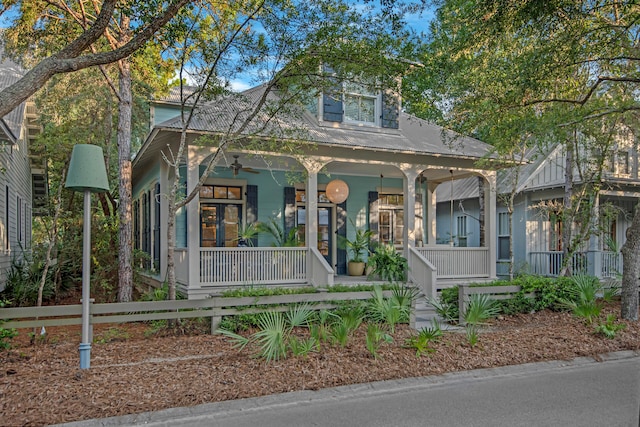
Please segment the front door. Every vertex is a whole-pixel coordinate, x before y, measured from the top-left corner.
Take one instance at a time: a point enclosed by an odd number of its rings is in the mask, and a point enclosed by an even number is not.
[[[201,204],[200,217],[201,224],[200,229],[200,247],[234,247],[238,245],[238,233],[240,225],[241,211],[241,205],[231,204]]]

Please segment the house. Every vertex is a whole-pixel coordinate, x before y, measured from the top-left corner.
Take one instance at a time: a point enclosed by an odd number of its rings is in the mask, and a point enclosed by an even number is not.
[[[31,247],[32,215],[42,213],[33,206],[44,207],[46,202],[46,168],[42,157],[30,151],[32,141],[41,131],[37,118],[34,102],[28,101],[21,104],[11,112],[0,119],[0,192],[0,245],[0,290],[4,290],[7,273],[14,259],[21,260]],[[4,56],[3,48],[0,48],[0,88],[4,88],[18,80],[24,75],[25,70]]]
[[[535,148],[527,154],[528,163],[516,168],[499,171],[497,181],[498,192],[496,214],[497,264],[496,269],[499,277],[507,277],[510,272],[509,241],[513,240],[514,272],[551,276],[556,276],[561,273],[563,264],[562,229],[566,226],[549,207],[562,203],[564,194],[566,155],[562,145],[557,144],[544,151]],[[622,257],[619,250],[625,241],[625,231],[630,226],[636,204],[640,197],[640,180],[638,164],[637,142],[630,132],[621,132],[619,139],[609,153],[596,202],[593,227],[595,231],[573,256],[571,263],[572,271],[590,274],[605,279],[622,273]],[[457,246],[479,246],[478,231],[478,180],[467,179],[443,184],[437,191],[438,237],[447,239],[450,234],[454,236],[453,244]],[[515,195],[512,218],[513,234],[509,230],[509,216],[504,197],[513,190]],[[573,186],[578,189],[583,183],[579,174],[574,170]]]
[[[333,285],[346,273],[347,253],[339,246],[340,235],[351,239],[358,228],[370,229],[378,243],[395,245],[409,261],[410,279],[428,295],[449,280],[489,279],[496,276],[495,197],[496,173],[491,166],[479,167],[476,162],[490,153],[489,146],[475,139],[461,136],[402,112],[397,93],[350,85],[349,89],[313,97],[306,108],[284,118],[271,119],[260,113],[247,128],[256,132],[219,150],[215,138],[237,124],[247,105],[253,105],[265,95],[265,86],[260,86],[218,102],[201,104],[189,127],[184,159],[180,174],[187,194],[195,187],[209,157],[216,154],[219,160],[194,199],[178,212],[176,223],[176,275],[182,292],[190,298],[204,298],[222,288],[253,285]],[[151,131],[133,162],[134,246],[149,255],[145,275],[150,280],[160,284],[167,278],[167,193],[170,171],[165,158],[171,159],[177,151],[182,127],[178,97],[175,93],[160,102],[153,102]],[[435,191],[440,183],[471,177],[481,177],[484,183],[486,210],[484,247],[467,248],[438,244]],[[274,239],[261,233],[247,245],[238,245],[240,229],[257,222],[274,224],[286,234],[297,233],[302,243],[293,247],[273,247]],[[268,98],[277,100],[278,93],[269,93]],[[294,150],[284,149],[294,141]]]

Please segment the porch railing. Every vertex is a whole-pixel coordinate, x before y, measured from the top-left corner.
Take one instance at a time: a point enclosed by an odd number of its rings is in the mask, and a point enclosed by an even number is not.
[[[562,251],[543,251],[539,252],[529,252],[529,262],[531,273],[535,275],[550,276],[558,276],[562,271],[564,259],[564,255]],[[583,252],[577,252],[573,254],[571,262],[571,268],[573,273],[577,273],[588,274],[588,260],[587,253]]]
[[[200,286],[251,284],[296,284],[306,282],[307,276],[306,266],[307,248],[303,247],[278,247],[240,248],[235,247],[231,248],[200,248]]]
[[[604,251],[600,252],[601,262],[601,278],[608,278],[615,277],[623,272],[622,265],[622,254],[615,252]]]
[[[490,272],[489,259],[489,249],[485,247],[461,247],[439,246],[428,246],[415,248],[415,249],[436,268],[436,275],[438,279],[471,278],[482,278],[489,277]]]

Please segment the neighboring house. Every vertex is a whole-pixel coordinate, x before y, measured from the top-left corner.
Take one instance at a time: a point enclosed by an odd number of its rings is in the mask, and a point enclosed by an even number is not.
[[[509,275],[509,241],[513,239],[514,273],[527,273],[550,276],[557,276],[561,271],[563,263],[562,242],[562,227],[567,226],[548,210],[540,208],[541,203],[563,203],[566,159],[562,145],[556,145],[544,153],[533,151],[528,154],[528,163],[519,168],[498,171],[497,224],[496,230],[497,248],[497,273],[501,278]],[[625,232],[631,223],[635,206],[640,197],[640,181],[636,138],[626,134],[610,153],[596,205],[601,207],[607,205],[613,206],[613,218],[598,218],[598,213],[594,213],[600,231],[593,234],[574,256],[571,264],[573,271],[591,274],[601,278],[613,277],[622,272],[622,257],[619,250],[625,241]],[[478,246],[478,180],[467,179],[441,185],[437,191],[439,238],[447,239],[452,227],[455,245]],[[512,236],[509,229],[509,217],[503,197],[510,193],[517,172],[519,174],[515,194]],[[574,187],[578,188],[582,184],[578,173],[574,172]],[[460,235],[465,235],[466,239],[460,240]]]
[[[29,150],[31,141],[40,133],[41,129],[38,123],[34,104],[28,101],[21,104],[9,114],[0,119],[0,246],[0,290],[4,289],[7,272],[14,259],[23,259],[24,253],[30,251],[31,245],[32,215],[35,214],[33,206],[34,195],[45,196],[37,201],[39,207],[46,198],[46,176],[44,166],[34,166],[35,162],[42,165],[42,157],[32,155]],[[7,87],[22,77],[25,71],[15,63],[5,58],[0,47],[0,89]]]
[[[331,285],[346,273],[347,254],[339,245],[340,236],[353,238],[356,227],[371,229],[376,242],[394,244],[409,260],[411,280],[429,294],[449,281],[495,278],[496,258],[495,171],[478,167],[475,162],[489,153],[489,146],[477,140],[460,136],[401,112],[398,95],[388,92],[375,92],[350,85],[350,90],[314,98],[308,109],[290,117],[274,120],[271,129],[297,132],[298,142],[295,152],[279,151],[277,143],[237,143],[224,149],[217,165],[195,198],[178,214],[176,226],[176,272],[181,291],[191,298],[204,298],[222,288],[252,285]],[[176,94],[153,104],[151,132],[133,162],[134,246],[149,255],[145,275],[159,284],[166,279],[167,251],[167,200],[169,168],[163,158],[176,152],[180,138],[181,122]],[[463,248],[436,244],[436,206],[434,192],[440,183],[478,175],[485,181],[486,229],[485,248]],[[205,161],[217,148],[195,140],[204,135],[212,137],[226,132],[243,109],[243,102],[253,103],[265,92],[262,86],[244,92],[242,101],[232,97],[222,102],[203,104],[190,126],[181,177],[188,192],[197,183]],[[303,246],[291,247],[272,247],[274,239],[262,233],[247,247],[238,247],[238,232],[248,224],[273,222],[286,232],[297,230]],[[336,200],[332,188],[339,194],[345,190],[343,183],[349,188],[346,201]],[[265,115],[259,115],[253,127],[259,127]],[[282,133],[282,140],[291,139],[290,133]],[[443,134],[454,142],[443,143]]]

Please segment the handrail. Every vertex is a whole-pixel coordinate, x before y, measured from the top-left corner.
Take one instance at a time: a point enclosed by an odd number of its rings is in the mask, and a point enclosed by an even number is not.
[[[434,296],[434,288],[436,281],[437,271],[435,266],[419,252],[412,247],[409,247],[409,275],[410,279],[422,292],[428,299]]]
[[[310,254],[309,259],[308,276],[309,282],[313,287],[324,286],[332,286],[334,283],[334,271],[324,257],[316,247],[310,247],[309,250]]]

